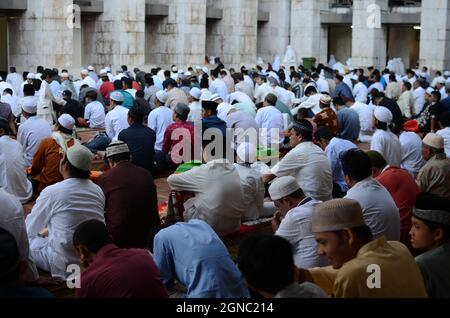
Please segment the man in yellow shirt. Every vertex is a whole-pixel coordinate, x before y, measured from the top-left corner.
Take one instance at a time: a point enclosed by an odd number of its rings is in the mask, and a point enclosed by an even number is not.
[[[300,269],[300,284],[304,281],[310,281],[318,285],[333,297],[360,298],[419,298],[427,296],[421,273],[410,252],[402,243],[394,241],[388,241],[383,237],[373,240],[370,228],[364,223],[361,207],[357,201],[346,199],[338,199],[321,203],[314,208],[312,219],[312,229],[318,244],[318,251],[319,255],[327,256],[331,266],[322,268],[315,268],[307,270]]]

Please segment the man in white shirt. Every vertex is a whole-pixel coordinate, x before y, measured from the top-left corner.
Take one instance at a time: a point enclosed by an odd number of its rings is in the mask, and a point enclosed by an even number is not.
[[[30,254],[37,267],[50,272],[53,277],[66,278],[72,272],[67,272],[67,266],[71,264],[79,264],[79,258],[72,242],[73,234],[77,226],[86,220],[97,220],[104,223],[105,197],[101,188],[89,180],[93,157],[92,153],[85,146],[75,145],[68,149],[60,164],[60,172],[64,178],[63,181],[48,187],[40,194],[35,205],[25,221],[30,244]]]
[[[259,109],[256,115],[255,120],[258,125],[260,129],[260,139],[264,146],[268,148],[272,148],[272,145],[282,146],[284,141],[284,121],[282,113],[274,106],[276,104],[277,98],[274,94],[268,94],[264,100],[263,107]]]
[[[223,80],[219,78],[219,69],[215,69],[211,71],[211,76],[212,82],[209,87],[209,91],[214,95],[215,94],[219,95],[223,101],[227,101],[228,94],[228,90],[226,85],[224,81]]]
[[[64,106],[67,102],[58,96],[54,96],[50,88],[50,84],[53,80],[53,71],[47,68],[42,75],[42,79],[43,79],[39,93],[37,116],[44,119],[45,119],[51,126],[56,118],[56,115],[53,109],[53,102],[59,105]]]
[[[436,88],[441,94],[441,101],[447,98],[446,85],[446,81],[444,77],[439,77],[436,84]]]
[[[425,90],[421,85],[420,81],[415,81],[413,85],[414,110],[416,116],[417,115],[422,111],[425,103]]]
[[[302,120],[297,123],[295,123],[290,131],[290,144],[293,148],[276,166],[271,169],[269,173],[263,176],[263,181],[266,183],[275,178],[289,175],[294,176],[305,194],[319,201],[326,201],[332,199],[332,189],[333,185],[331,167],[325,152],[312,142],[313,138],[312,134],[313,128],[311,123],[306,120]]]
[[[347,199],[352,199],[358,201],[362,208],[364,221],[370,228],[374,238],[378,238],[385,236],[387,240],[399,241],[400,237],[400,217],[399,212],[391,195],[379,182],[372,178],[372,166],[369,156],[361,150],[357,149],[353,149],[346,152],[342,155],[342,165],[346,182],[350,188],[345,197]]]
[[[275,179],[269,188],[269,194],[277,209],[272,223],[272,227],[276,235],[284,238],[292,244],[295,264],[298,268],[310,268],[327,266],[328,262],[326,258],[317,254],[317,243],[311,229],[311,225],[313,208],[320,202],[305,195],[294,177],[290,176],[286,176]]]
[[[17,106],[18,100],[17,96],[14,95],[13,90],[12,90],[8,88],[3,91],[3,95],[1,96],[0,97],[0,101],[4,103],[9,104],[13,113],[14,116],[17,117],[16,115],[17,113]]]
[[[257,161],[257,152],[255,144],[244,142],[239,145],[236,150],[237,156],[237,161],[234,165],[239,174],[243,196],[243,200],[246,206],[242,215],[242,221],[253,221],[263,217],[264,199],[265,190],[264,187],[259,170],[251,166],[251,165]],[[274,215],[272,214],[268,216]]]
[[[124,99],[123,93],[117,92],[113,92],[110,96],[110,110],[105,118],[105,128],[107,136],[113,141],[117,141],[118,136],[121,131],[129,127],[128,119],[128,115],[129,109],[122,106]]]
[[[400,167],[402,159],[401,146],[398,137],[389,130],[388,125],[391,124],[393,116],[390,110],[385,107],[381,106],[377,106],[375,109],[373,119],[373,126],[376,130],[372,138],[370,149],[379,152],[386,160],[389,165],[396,167]]]
[[[21,86],[23,81],[23,77],[19,74],[16,72],[16,68],[14,67],[10,67],[10,73],[8,74],[6,78],[6,82],[10,84],[12,86],[13,90],[17,96],[19,94]]]
[[[171,190],[192,192],[196,195],[184,202],[184,220],[200,219],[206,222],[215,230],[218,235],[223,236],[239,231],[242,216],[247,205],[244,201],[241,187],[239,174],[235,166],[225,159],[217,159],[209,162],[199,167],[180,174],[173,174],[167,180]]]
[[[30,256],[29,249],[29,244],[24,217],[24,213],[23,208],[19,200],[14,196],[10,194],[0,187],[0,205],[2,208],[2,213],[0,213],[0,227],[12,234],[16,241],[18,248],[20,260],[27,262],[27,270],[24,277],[25,281],[33,282],[39,280],[39,274],[36,266]]]
[[[244,77],[242,73],[234,73],[232,76],[234,79],[236,83],[235,86],[235,91],[244,93],[253,101],[254,96],[253,95],[253,90],[254,92],[253,86],[248,83],[245,80],[244,82]]]
[[[22,102],[22,116],[27,120],[18,127],[17,141],[22,145],[24,160],[24,167],[31,167],[33,158],[39,147],[41,141],[51,136],[52,132],[51,127],[47,121],[41,118],[37,117],[37,100],[33,98],[29,98],[25,97]]]
[[[330,94],[330,88],[328,83],[325,78],[318,74],[319,73],[314,73],[312,76],[314,81],[316,82],[317,88],[320,93],[326,92],[324,93]]]
[[[399,140],[401,147],[401,151],[402,159],[400,167],[406,170],[416,177],[421,168],[425,165],[426,161],[422,158],[422,141],[420,137],[416,133],[412,132],[402,131],[399,136]]]
[[[173,123],[173,112],[170,108],[165,105],[168,99],[168,94],[164,91],[159,91],[156,95],[156,108],[149,114],[148,121],[148,127],[154,130],[156,133],[155,151],[161,151],[163,143],[164,138],[164,134],[168,126]]]
[[[24,168],[24,162],[22,148],[21,144],[9,137],[9,122],[3,118],[0,118],[0,187],[11,194],[17,197],[23,204],[29,201],[33,193],[32,183],[27,178]]]
[[[35,78],[35,74],[33,73],[28,73],[26,79],[21,85],[19,92],[17,94],[18,97],[20,98],[24,97],[24,89],[25,85],[33,85],[33,81]],[[33,95],[34,97],[34,94]]]
[[[372,104],[368,105],[362,102],[356,101],[355,102],[351,101],[347,101],[346,105],[351,109],[357,112],[359,117],[360,123],[360,128],[359,141],[364,142],[371,142],[374,131],[372,122],[373,118],[373,113],[376,107]]]
[[[85,98],[85,103],[86,105],[84,113],[84,119],[89,123],[89,127],[93,129],[100,129],[105,128],[105,117],[106,117],[104,105],[97,100],[98,94],[96,91],[92,90],[86,93]]]
[[[398,99],[397,103],[399,106],[403,116],[409,119],[411,119],[415,115],[415,102],[413,94],[411,91],[411,85],[409,82],[405,81],[402,85],[401,89],[401,93]]]
[[[367,103],[367,96],[368,92],[367,87],[364,83],[365,79],[363,74],[358,77],[358,81],[353,89],[353,97],[355,97],[355,101],[359,102],[364,104]]]
[[[443,137],[444,141],[444,147],[447,158],[450,158],[450,112],[445,112],[447,113],[442,113],[439,117],[439,119],[440,125],[442,129],[438,131],[437,130],[437,134]]]
[[[202,91],[198,88],[195,87],[190,90],[188,97],[189,106],[190,110],[187,121],[190,122],[196,122],[201,121],[202,117],[202,110],[200,102],[201,92]]]
[[[92,88],[96,89],[97,85],[96,81],[91,77],[89,75],[89,71],[87,70],[82,70],[80,74],[81,76],[81,80],[80,87],[84,85],[87,85]]]
[[[258,74],[255,79],[256,83],[255,89],[255,93],[254,100],[255,98],[255,103],[259,103],[263,102],[265,98],[271,91],[270,85],[266,82],[266,76],[262,74]]]

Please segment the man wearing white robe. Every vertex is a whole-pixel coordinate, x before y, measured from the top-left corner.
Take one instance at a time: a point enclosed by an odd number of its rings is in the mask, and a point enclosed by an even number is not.
[[[28,179],[24,167],[24,159],[21,144],[8,136],[4,128],[2,128],[3,124],[0,124],[0,187],[9,193],[17,197],[23,205],[31,199],[33,192],[32,184]],[[7,128],[8,123],[5,123]]]
[[[292,126],[291,132],[290,143],[292,148],[282,160],[266,174],[263,177],[263,181],[266,183],[275,178],[289,175],[295,177],[305,195],[317,200],[326,201],[332,199],[332,187],[333,187],[331,166],[326,154],[323,150],[312,142],[312,134],[313,128],[311,123],[306,120],[302,120]]]
[[[172,191],[184,191],[193,192],[195,196],[187,200],[184,204],[184,220],[200,219],[206,222],[216,231],[218,235],[223,236],[239,231],[242,216],[247,205],[244,201],[241,187],[239,174],[235,166],[225,159],[217,159],[209,162],[201,166],[180,174],[173,174],[167,180]]]
[[[23,207],[18,199],[0,187],[0,204],[2,211],[0,214],[0,227],[7,231],[14,236],[18,247],[19,255],[21,261],[27,261],[27,269],[24,276],[24,280],[28,282],[33,282],[39,280],[39,273],[33,260],[31,259],[29,251],[29,244],[24,217]]]
[[[263,107],[259,109],[256,115],[255,120],[260,130],[261,142],[267,147],[272,148],[272,145],[278,145],[278,147],[283,146],[284,136],[284,121],[282,113],[273,105],[273,94],[268,94],[264,100]]]
[[[104,223],[105,197],[101,188],[89,180],[89,172],[92,167],[93,156],[89,149],[80,145],[74,145],[68,149],[60,165],[60,171],[65,180],[44,189],[38,198],[35,205],[25,221],[30,244],[30,254],[37,267],[50,272],[53,277],[65,278],[73,272],[67,272],[67,266],[71,264],[79,264],[79,256],[73,245],[73,235],[77,226],[87,220],[97,220]],[[74,168],[86,177],[73,177]]]
[[[10,84],[12,86],[13,90],[14,93],[15,91],[15,95],[18,95],[23,81],[23,77],[19,74],[16,72],[16,68],[14,67],[10,67],[10,72],[7,76],[6,78],[6,82]]]
[[[370,150],[376,151],[380,153],[385,159],[389,166],[400,167],[402,159],[401,146],[399,140],[397,136],[391,132],[387,126],[392,122],[392,114],[390,110],[385,107],[381,106],[376,106],[374,113],[374,127],[377,128],[372,138],[371,143]]]
[[[25,97],[22,101],[22,115],[25,119],[25,122],[20,125],[18,129],[17,140],[22,145],[24,160],[24,167],[31,167],[33,158],[38,149],[41,141],[51,136],[52,132],[51,127],[47,121],[41,118],[37,117],[37,100],[32,97]]]
[[[54,113],[53,106],[53,102],[62,106],[66,105],[66,101],[59,97],[53,95],[51,90],[50,85],[53,79],[53,71],[48,69],[44,71],[44,73],[42,77],[43,79],[39,93],[38,102],[37,116],[44,119],[45,119],[51,126],[56,118],[56,114]]]
[[[413,85],[413,90],[414,106],[414,110],[416,115],[420,114],[424,106],[425,102],[425,90],[421,85],[419,81],[415,81]]]

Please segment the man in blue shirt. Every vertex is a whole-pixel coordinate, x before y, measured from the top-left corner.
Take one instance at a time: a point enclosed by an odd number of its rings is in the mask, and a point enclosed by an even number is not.
[[[357,148],[356,145],[349,141],[336,137],[336,135],[332,133],[330,129],[326,127],[322,127],[317,130],[314,136],[318,144],[325,152],[331,165],[331,167],[333,178],[333,198],[343,198],[346,194],[349,188],[344,178],[340,156],[340,155],[348,150],[352,149]]]
[[[123,95],[124,99],[122,106],[128,109],[131,109],[134,105],[135,104],[133,96],[128,92],[124,90],[123,89],[123,83],[121,80],[118,80],[114,81],[114,87],[115,89],[111,94],[116,91],[121,93]]]
[[[343,81],[343,77],[340,75],[336,75],[335,78],[336,87],[333,94],[333,97],[340,97],[347,100],[354,101],[354,99],[352,91],[349,86],[345,83]]]
[[[227,126],[226,122],[220,119],[217,115],[217,111],[218,103],[211,101],[203,101],[202,104],[202,144],[203,148],[204,148],[211,143],[214,142],[219,146],[219,141],[214,138],[222,138],[223,152],[222,154],[217,152],[221,150],[215,147],[215,153],[211,155],[215,156],[215,159],[225,157],[227,147],[226,142],[226,136]],[[208,136],[213,133],[213,140],[209,137],[205,137],[205,133]],[[209,132],[211,134],[208,134],[208,129],[212,129]],[[221,136],[217,135],[220,130]],[[216,132],[213,131],[215,128]]]
[[[153,171],[154,162],[156,134],[155,131],[148,127],[143,125],[146,115],[144,109],[138,106],[133,106],[128,113],[128,122],[131,126],[119,133],[118,140],[125,142],[128,146],[130,150],[132,158],[132,163],[143,168],[151,172]]]
[[[155,232],[153,242],[150,246],[155,261],[160,271],[163,282],[169,291],[174,290],[175,279],[187,289],[184,297],[191,298],[248,298],[249,294],[243,276],[231,258],[224,244],[210,226],[202,220],[192,220],[188,222],[180,222]]]
[[[333,103],[337,111],[337,118],[339,130],[339,137],[348,140],[353,141],[358,139],[360,131],[360,122],[358,113],[354,110],[347,107],[343,99],[339,97],[335,97],[333,100]]]

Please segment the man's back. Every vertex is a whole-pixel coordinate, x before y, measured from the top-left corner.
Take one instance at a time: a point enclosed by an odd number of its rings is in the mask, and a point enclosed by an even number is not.
[[[51,128],[48,122],[42,119],[35,116],[36,117],[31,117],[19,126],[17,139],[21,144],[23,148],[25,163],[27,167],[31,166],[33,158],[39,147],[41,142],[46,138],[50,137],[51,133],[52,133]]]
[[[119,133],[123,130],[129,127],[128,118],[128,114],[129,110],[122,106],[118,105],[111,111],[106,115],[105,120],[105,129],[108,137],[114,141],[117,140]]]
[[[357,140],[359,136],[360,130],[360,122],[358,113],[354,110],[346,107],[337,112],[337,118],[340,138],[348,140]]]
[[[355,184],[347,193],[346,198],[358,201],[362,208],[364,221],[371,229],[374,238],[378,238],[382,236],[386,236],[388,240],[394,240],[398,241],[400,238],[400,218],[398,209],[389,192],[378,182],[370,177]]]
[[[80,298],[168,298],[167,292],[162,283],[160,274],[149,252],[142,249],[121,249],[113,244],[108,244],[99,250],[94,261],[81,275],[81,288],[76,290],[76,296]]]
[[[330,200],[332,196],[332,174],[330,164],[324,151],[311,142],[303,142],[290,151],[275,167],[270,170],[278,177],[290,175],[296,177],[296,178],[305,194],[317,200],[324,201]]]
[[[33,191],[31,183],[27,178],[24,168],[25,167],[21,144],[15,140],[7,136],[2,136],[0,139],[0,188],[3,188],[11,194],[17,197],[22,203],[26,203],[31,198]]]
[[[232,260],[225,246],[209,225],[200,220],[192,220],[186,223],[179,223],[162,230],[154,238],[154,259],[160,270],[164,284],[170,288],[175,278],[187,288],[187,298],[242,298],[249,297],[242,275]]]
[[[165,106],[159,106],[150,113],[148,119],[148,127],[155,131],[156,135],[155,150],[161,150],[163,142],[165,130],[173,122],[172,117],[173,113],[171,109]]]
[[[156,134],[153,130],[145,126],[136,124],[132,124],[129,128],[121,131],[117,139],[124,142],[128,145],[132,156],[132,163],[143,168],[144,168],[150,172],[152,172],[154,161]]]
[[[129,162],[123,162],[100,176],[97,182],[105,194],[106,200],[106,221],[108,232],[112,235],[114,243],[120,247],[125,248],[135,247],[136,248],[143,248],[147,246],[148,236],[151,229],[156,226],[160,225],[160,220],[157,205],[157,194],[155,185],[152,176],[148,171]]]
[[[46,239],[46,245],[50,260],[51,272],[53,276],[66,276],[66,266],[69,264],[78,264],[79,259],[73,246],[73,234],[77,226],[85,221],[93,219],[104,222],[104,214],[105,198],[101,189],[89,180],[83,179],[70,178],[46,188],[40,195],[37,200],[35,205],[26,220],[27,232],[30,239],[36,238],[39,232],[47,226],[49,235]]]
[[[412,210],[415,204],[416,197],[420,192],[419,188],[411,174],[405,170],[395,167],[390,167],[383,172],[375,179],[380,183],[388,190],[397,206],[400,214],[400,225],[401,235],[400,239],[405,245],[410,246],[410,237],[409,232],[411,228],[411,222]]]

